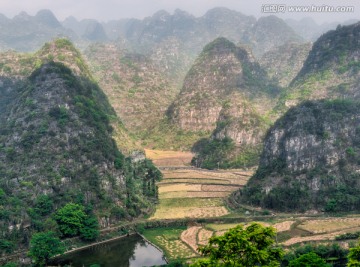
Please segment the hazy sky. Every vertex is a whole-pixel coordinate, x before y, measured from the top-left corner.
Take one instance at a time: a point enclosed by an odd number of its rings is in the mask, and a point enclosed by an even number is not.
[[[39,9],[51,9],[60,21],[71,15],[79,19],[90,18],[94,18],[103,21],[130,17],[139,18],[150,16],[155,12],[162,9],[172,12],[177,8],[187,11],[197,16],[203,15],[206,11],[214,7],[222,6],[239,11],[247,15],[253,15],[257,17],[270,14],[261,12],[263,5],[272,4],[284,4],[288,7],[292,5],[315,6],[321,6],[325,5],[337,7],[340,6],[354,6],[354,12],[346,12],[342,13],[330,12],[313,12],[307,13],[303,12],[293,13],[286,11],[283,13],[277,13],[277,15],[283,18],[291,18],[311,17],[320,22],[337,20],[342,21],[349,19],[360,19],[360,0],[0,0],[0,12],[10,18],[23,11],[34,16]]]

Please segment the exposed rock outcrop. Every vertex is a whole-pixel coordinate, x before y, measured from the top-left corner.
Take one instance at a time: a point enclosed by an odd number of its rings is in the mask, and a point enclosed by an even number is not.
[[[260,205],[267,208],[285,211],[292,211],[296,210],[305,211],[310,209],[323,210],[358,210],[360,201],[359,195],[360,191],[359,167],[360,151],[359,126],[360,122],[360,103],[347,100],[322,100],[324,101],[306,102],[291,109],[281,118],[275,124],[268,132],[265,141],[259,167],[255,176],[251,178],[245,189],[240,193],[234,194],[233,199],[244,201],[250,204]]]
[[[261,69],[259,65],[248,51],[235,45],[224,38],[219,38],[206,46],[187,75],[182,89],[179,96],[169,109],[169,116],[176,125],[183,130],[192,131],[211,131],[215,130],[220,113],[227,101],[236,98],[241,102],[248,99],[256,108],[262,106],[259,113],[264,114],[269,110],[272,103],[269,99],[276,96],[277,92],[277,88],[268,81],[265,71]]]

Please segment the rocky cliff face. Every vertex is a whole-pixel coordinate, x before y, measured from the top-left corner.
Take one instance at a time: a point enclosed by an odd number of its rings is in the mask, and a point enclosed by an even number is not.
[[[216,127],[209,138],[204,138],[195,143],[192,149],[196,154],[192,162],[194,166],[212,169],[215,168],[232,168],[247,167],[257,165],[261,148],[263,138],[268,125],[262,116],[258,114],[255,108],[249,101],[245,100],[241,94],[234,92],[231,96],[224,104],[220,112],[216,123]]]
[[[258,146],[264,136],[267,125],[264,120],[250,103],[246,101],[238,102],[243,97],[238,93],[234,93],[228,101],[224,105],[218,116],[216,128],[212,134],[213,138],[220,140],[227,137],[232,139],[237,147],[252,146]]]
[[[241,103],[243,99],[249,99],[255,106],[261,103],[264,108],[268,103],[261,102],[277,92],[271,90],[275,88],[266,80],[266,73],[259,66],[251,55],[244,49],[236,46],[229,41],[223,38],[219,38],[206,46],[197,60],[186,76],[182,90],[176,100],[170,108],[169,115],[174,123],[181,129],[189,131],[212,131],[216,128],[216,124],[220,113],[227,101],[231,99],[238,98]],[[265,114],[265,108],[263,110]]]
[[[267,126],[264,117],[270,111],[279,91],[277,87],[269,82],[266,72],[262,69],[248,50],[237,46],[224,38],[219,38],[206,46],[187,75],[181,92],[169,109],[168,116],[175,126],[186,132],[207,133],[211,139],[202,139],[194,145],[193,149],[197,154],[194,164],[203,167],[240,167],[256,164],[256,158],[263,135]],[[219,154],[224,159],[219,160]]]
[[[259,167],[255,176],[251,178],[247,186],[242,192],[234,195],[233,199],[277,210],[288,211],[298,210],[303,211],[311,209],[320,210],[358,210],[360,201],[359,194],[359,154],[360,150],[359,127],[360,120],[359,103],[348,100],[323,100],[325,101],[306,102],[296,107],[292,108],[269,130],[265,139]]]

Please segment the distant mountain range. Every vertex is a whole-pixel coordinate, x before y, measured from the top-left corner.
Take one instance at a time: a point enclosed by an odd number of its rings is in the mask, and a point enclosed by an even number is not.
[[[196,17],[184,11],[178,9],[172,14],[165,11],[158,11],[153,15],[142,20],[136,19],[120,19],[101,23],[94,19],[85,19],[80,21],[71,16],[60,22],[50,10],[40,10],[34,17],[23,12],[11,19],[10,19],[0,13],[0,50],[14,49],[20,51],[34,51],[40,48],[43,43],[57,37],[66,37],[70,39],[82,48],[89,42],[122,41],[137,52],[150,50],[162,42],[174,37],[180,41],[186,49],[191,49],[195,52],[199,53],[204,45],[218,37],[224,37],[234,42],[240,42],[248,45],[252,48],[255,55],[260,55],[276,46],[292,41],[315,41],[322,33],[335,28],[339,24],[347,25],[357,21],[351,20],[340,23],[335,22],[320,25],[310,18],[305,18],[299,21],[291,19],[283,20],[274,16],[264,17],[259,19],[225,8],[213,8],[201,17]]]

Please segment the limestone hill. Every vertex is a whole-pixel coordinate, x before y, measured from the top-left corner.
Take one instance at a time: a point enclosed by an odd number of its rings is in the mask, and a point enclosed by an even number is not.
[[[359,148],[359,125],[360,121],[359,102],[348,100],[322,100],[320,101],[309,101],[291,109],[271,127],[266,136],[258,170],[243,191],[239,192],[233,196],[232,201],[240,203],[246,203],[280,211],[305,211],[313,209],[320,211],[350,211],[359,209]]]

